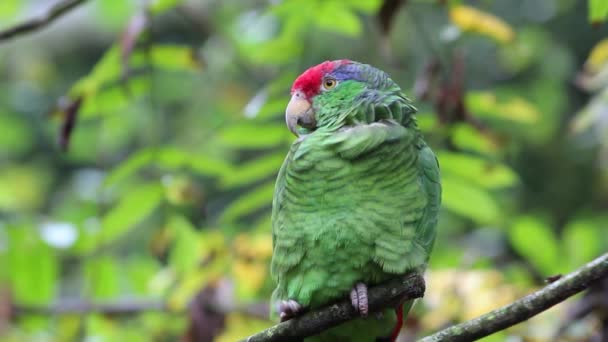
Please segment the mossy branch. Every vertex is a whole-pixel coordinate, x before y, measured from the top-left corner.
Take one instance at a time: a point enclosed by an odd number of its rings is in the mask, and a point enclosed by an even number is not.
[[[306,313],[299,317],[280,323],[261,332],[251,336],[240,342],[264,342],[293,341],[305,337],[315,335],[323,331],[353,319],[359,316],[351,304],[350,300],[346,300]],[[371,313],[392,306],[397,306],[399,302],[405,300],[419,298],[423,296],[425,289],[425,282],[421,275],[416,273],[411,273],[401,278],[395,279],[380,285],[368,289],[368,299]]]
[[[542,312],[589,287],[594,282],[608,276],[608,252],[571,273],[562,277],[541,289],[510,304],[490,312],[472,320],[456,325],[447,328],[420,340],[419,342],[450,341],[472,341],[505,329],[528,319]],[[358,317],[358,315],[348,300],[306,313],[299,317],[276,325],[246,339],[240,342],[255,342],[292,341],[317,334],[325,330]],[[369,303],[372,311],[377,311],[387,307],[394,306],[401,300],[418,298],[424,296],[425,284],[421,275],[414,273],[401,278],[393,280],[369,289]]]

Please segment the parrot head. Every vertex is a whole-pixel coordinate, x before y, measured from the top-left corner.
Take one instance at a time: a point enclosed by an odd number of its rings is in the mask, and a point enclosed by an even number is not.
[[[342,60],[326,61],[308,69],[297,78],[293,84],[291,91],[291,98],[285,112],[286,123],[291,132],[297,136],[310,133],[321,127],[329,129],[338,129],[345,125],[374,121],[382,119],[394,119],[396,113],[394,103],[402,103],[398,110],[400,115],[414,113],[415,109],[401,92],[399,86],[394,83],[386,73],[369,65],[343,59]],[[370,120],[370,112],[375,114]]]

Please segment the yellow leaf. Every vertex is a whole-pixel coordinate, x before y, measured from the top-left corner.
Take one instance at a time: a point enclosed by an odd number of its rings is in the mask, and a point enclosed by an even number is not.
[[[507,101],[502,104],[501,108],[504,113],[507,113],[509,118],[513,120],[528,123],[533,123],[537,121],[541,114],[536,107],[529,102],[524,99],[520,97],[513,97]]]
[[[233,273],[237,283],[238,283],[237,290],[237,295],[241,298],[253,298],[257,292],[262,286],[265,280],[269,275],[267,271],[268,267],[267,263],[262,263],[246,260],[238,260],[233,263]]]
[[[423,329],[434,330],[438,329],[447,322],[467,320],[513,301],[518,295],[518,288],[506,280],[503,273],[493,270],[479,270],[461,271],[454,268],[426,273],[429,280],[423,303],[429,310],[422,318],[421,322]]]
[[[272,239],[270,234],[249,234],[241,233],[234,239],[233,248],[235,255],[235,259],[232,265],[232,273],[236,280],[237,287],[236,290],[239,298],[253,298],[263,286],[265,281],[269,277],[268,270],[268,266],[272,251]]]
[[[604,64],[608,63],[608,38],[606,38],[597,43],[591,51],[587,60],[585,63],[585,67],[589,72],[593,74],[597,72],[601,69]]]
[[[473,32],[490,37],[502,43],[506,43],[511,41],[515,38],[515,34],[511,26],[501,19],[491,14],[479,10],[470,6],[459,5],[451,7],[449,15],[452,22],[464,32]]]
[[[493,93],[489,91],[477,91],[467,93],[465,100],[468,108],[477,115],[481,117],[493,117],[502,118],[526,124],[532,124],[538,121],[541,116],[540,110],[531,102],[520,96],[514,96],[499,98]]]
[[[197,233],[200,239],[200,248],[199,255],[193,256],[199,260],[198,266],[195,270],[190,269],[181,276],[167,297],[167,305],[172,310],[183,310],[191,300],[205,285],[222,278],[230,268],[232,261],[225,246],[224,234],[217,230],[207,228]]]
[[[48,187],[50,183],[50,175],[42,169],[34,165],[16,165],[4,164],[0,172],[0,210],[14,211],[27,210],[34,210],[43,205]]]
[[[234,241],[234,245],[235,253],[239,256],[246,258],[256,258],[260,259],[270,257],[272,253],[272,239],[270,234],[259,234],[252,236],[242,233],[236,237]]]
[[[181,281],[177,285],[171,292],[167,300],[167,305],[170,310],[175,311],[184,310],[188,305],[193,297],[209,282],[218,279],[217,275],[211,275],[205,268],[189,274]]]

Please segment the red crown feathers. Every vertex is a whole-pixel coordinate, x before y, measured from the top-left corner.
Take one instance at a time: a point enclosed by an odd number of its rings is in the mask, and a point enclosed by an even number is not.
[[[308,69],[299,76],[295,81],[291,90],[292,95],[296,91],[301,91],[308,100],[319,93],[322,80],[324,76],[332,71],[338,66],[353,63],[349,60],[343,58],[342,60],[326,61]]]

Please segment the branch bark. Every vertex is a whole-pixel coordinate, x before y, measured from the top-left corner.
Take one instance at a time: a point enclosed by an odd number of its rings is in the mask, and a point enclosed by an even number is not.
[[[88,0],[64,0],[52,6],[45,14],[38,17],[32,18],[0,32],[0,42],[10,39],[18,35],[28,33],[43,28],[83,3]]]
[[[420,340],[419,342],[450,341],[472,341],[492,334],[524,321],[542,312],[589,287],[594,282],[608,276],[608,252],[571,273],[537,291],[510,304],[490,312],[472,320],[452,326]]]
[[[240,342],[264,342],[287,341],[294,341],[294,339],[315,335],[325,330],[353,319],[359,317],[359,315],[352,306],[349,300],[345,300],[335,304],[324,307],[314,311],[308,312],[299,317],[280,323],[261,332],[251,336]],[[368,292],[368,298],[371,313],[392,306],[397,306],[400,301],[423,297],[425,286],[424,280],[420,274],[416,273],[411,273],[401,278],[395,279],[380,285],[370,288]]]

